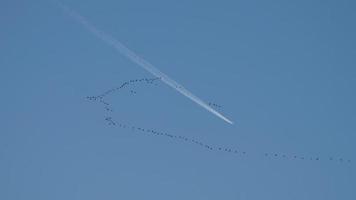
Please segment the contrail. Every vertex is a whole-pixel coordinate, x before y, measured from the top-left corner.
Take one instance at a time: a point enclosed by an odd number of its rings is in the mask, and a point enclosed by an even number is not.
[[[135,53],[113,37],[98,29],[93,25],[85,18],[78,13],[67,6],[60,2],[55,0],[55,1],[67,14],[73,18],[101,40],[115,48],[117,51],[123,55],[155,76],[158,77],[165,83],[179,92],[193,101],[207,110],[230,124],[233,124],[233,122],[225,117],[221,114],[212,108],[199,98],[193,94],[181,85],[169,77],[147,61],[140,57]]]

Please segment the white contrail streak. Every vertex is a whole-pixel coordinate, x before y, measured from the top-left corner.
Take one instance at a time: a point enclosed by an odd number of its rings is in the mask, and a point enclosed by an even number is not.
[[[60,2],[56,1],[59,6],[70,16],[76,20],[97,37],[113,47],[120,53],[129,59],[133,62],[142,67],[149,72],[155,76],[161,78],[162,81],[182,94],[212,113],[225,121],[233,125],[233,122],[225,117],[221,114],[212,108],[204,102],[201,99],[194,95],[182,86],[162,72],[154,66],[147,61],[140,57],[135,53],[128,48],[119,41],[102,31],[98,29],[93,25],[85,18],[67,6]]]

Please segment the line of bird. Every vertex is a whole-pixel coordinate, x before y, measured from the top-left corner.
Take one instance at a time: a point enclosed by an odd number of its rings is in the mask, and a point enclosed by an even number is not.
[[[162,78],[142,78],[140,79],[132,79],[123,83],[119,86],[106,91],[100,95],[94,96],[88,96],[87,99],[92,100],[100,100],[109,95],[113,94],[113,93],[123,89],[129,86],[130,85],[132,85],[140,83],[153,84],[157,81],[161,79]],[[134,90],[130,90],[131,93],[134,93]]]
[[[125,89],[131,85],[134,86],[140,83],[150,84],[150,86],[162,78],[142,78],[140,79],[132,79],[123,83],[119,86],[106,91],[103,93],[99,95],[93,96],[87,96],[86,99],[91,101],[95,101],[100,103],[104,105],[104,109],[109,112],[113,112],[114,111],[110,103],[107,102],[104,98],[115,93],[124,89]],[[138,93],[134,90],[132,89],[128,91],[131,92],[129,93],[134,95]]]
[[[212,102],[208,102],[208,105],[211,107],[220,109],[223,107],[220,105]]]
[[[206,149],[210,151],[223,152],[240,156],[245,156],[249,155],[248,152],[240,149],[233,148],[208,144],[198,140],[181,135],[172,134],[165,132],[158,131],[153,129],[143,128],[138,126],[130,125],[123,123],[117,122],[112,119],[112,117],[106,117],[105,120],[111,126],[115,126],[135,132],[153,136],[159,136],[169,138],[181,142],[189,143],[200,147]],[[322,158],[318,156],[311,156],[291,155],[278,153],[264,152],[259,155],[267,158],[291,160],[310,161],[336,161],[342,163],[351,163],[351,159],[338,158],[334,157]]]
[[[111,106],[108,102],[104,100],[104,98],[130,86],[134,86],[141,83],[142,84],[143,83],[147,85],[148,84],[152,85],[153,84],[158,85],[158,82],[156,82],[162,79],[160,78],[142,78],[140,79],[132,79],[123,83],[119,86],[106,91],[100,95],[92,96],[87,96],[86,99],[93,101],[97,101],[104,105],[105,106],[105,110],[108,111],[113,112],[113,108]],[[217,109],[221,109],[223,107],[220,105],[212,102],[208,102],[208,105],[213,108]],[[131,92],[129,93],[134,95],[138,93],[134,90],[132,89],[128,91]]]
[[[177,135],[159,131],[126,124],[117,122],[110,116],[106,116],[105,120],[109,126],[115,126],[121,128],[130,130],[137,133],[142,133],[147,135],[164,137],[176,140],[180,142],[190,143],[191,144],[196,145],[209,151],[223,152],[240,156],[244,156],[251,155],[247,152],[239,149],[213,145],[207,144],[201,141],[181,135]],[[267,158],[280,159],[290,160],[311,161],[332,161],[340,163],[351,163],[351,160],[338,157],[334,157],[330,156],[329,157],[309,156],[294,155],[279,153],[264,152],[259,155]],[[96,96],[88,96],[87,99],[89,100],[98,102],[104,105],[105,111],[109,112],[113,112],[113,109],[111,108],[111,104],[104,100],[105,97],[117,91],[126,87],[130,84],[138,83],[142,83],[153,84],[153,82],[159,80],[159,78],[155,78],[149,79],[146,78],[142,79],[135,79],[128,81],[124,82],[121,86],[107,91],[100,95]],[[223,106],[213,103],[209,103],[210,107],[211,105],[220,108]],[[134,90],[130,90],[132,94]]]

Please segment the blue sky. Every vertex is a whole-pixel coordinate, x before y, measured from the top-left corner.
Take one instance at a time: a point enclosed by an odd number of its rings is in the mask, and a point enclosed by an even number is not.
[[[351,1],[209,1],[136,1],[128,0],[112,1],[63,1],[98,27],[116,38],[204,100],[222,105],[221,111],[236,123],[232,127],[162,83],[133,85],[106,98],[115,111],[108,113],[100,103],[88,101],[85,97],[99,94],[132,79],[153,78],[150,74],[121,55],[86,30],[50,1],[17,1],[3,0],[0,4],[0,51],[1,119],[0,144],[0,199],[233,199],[351,199],[355,199],[354,185],[356,185],[355,162],[356,97],[355,93],[356,77],[355,3]],[[165,137],[151,136],[110,125],[103,119],[109,115],[118,122],[189,137],[213,145],[246,151],[245,155],[207,150],[196,145]],[[294,159],[294,154],[300,158],[304,156],[306,160]]]

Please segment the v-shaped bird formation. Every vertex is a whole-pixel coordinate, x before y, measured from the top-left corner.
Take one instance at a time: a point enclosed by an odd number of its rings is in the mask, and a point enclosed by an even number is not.
[[[116,127],[130,131],[138,134],[157,137],[161,137],[165,138],[169,140],[174,140],[178,142],[187,143],[194,145],[200,148],[206,149],[207,151],[214,152],[212,151],[230,154],[233,156],[245,157],[248,156],[258,156],[262,158],[290,160],[301,161],[308,161],[312,162],[325,161],[332,162],[345,163],[349,164],[352,163],[350,159],[346,159],[341,157],[327,156],[316,156],[306,155],[290,154],[279,152],[261,152],[258,154],[249,152],[245,150],[238,148],[234,147],[234,148],[221,145],[211,144],[206,143],[196,138],[191,137],[179,134],[174,134],[150,128],[141,127],[131,124],[127,124],[114,120],[111,114],[114,110],[111,103],[108,102],[106,98],[110,95],[113,95],[117,93],[122,90],[126,90],[131,94],[137,94],[135,88],[138,84],[143,85],[158,85],[161,78],[143,78],[139,79],[134,79],[127,81],[123,83],[119,86],[106,91],[100,95],[94,96],[89,96],[85,99],[101,104],[106,112],[106,116],[104,118],[106,122],[109,126]],[[215,103],[209,102],[209,106],[213,107],[216,109],[220,109],[223,107],[220,105]]]

